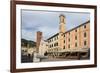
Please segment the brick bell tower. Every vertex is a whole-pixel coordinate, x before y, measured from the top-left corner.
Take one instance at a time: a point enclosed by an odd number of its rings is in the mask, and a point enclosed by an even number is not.
[[[60,18],[59,27],[59,46],[62,50],[64,46],[64,34],[66,30],[65,29],[65,16],[61,14],[59,17]]]
[[[36,42],[36,49],[37,47],[36,51],[38,53],[39,52],[39,48],[42,37],[42,32],[38,31],[37,34],[36,39],[37,37]]]

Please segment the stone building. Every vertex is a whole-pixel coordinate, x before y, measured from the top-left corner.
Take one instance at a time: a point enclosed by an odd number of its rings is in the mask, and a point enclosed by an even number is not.
[[[80,25],[73,28],[67,31],[65,28],[66,23],[65,18],[65,16],[64,15],[60,15],[59,18],[60,18],[59,27],[59,32],[52,36],[47,39],[48,43],[48,47],[47,52],[48,50],[48,55],[55,56],[56,57],[62,55],[62,53],[69,52],[87,52],[88,49],[90,49],[90,21],[87,21],[82,24],[80,24]]]
[[[65,33],[66,39],[65,38],[66,42],[66,49],[73,49],[71,50],[78,49],[83,49],[90,48],[90,21],[88,21],[70,30]]]
[[[39,54],[41,57],[45,56],[46,51],[47,53],[48,46],[48,42],[42,39],[41,40],[39,48]]]
[[[39,55],[44,56],[44,55],[46,51],[49,58],[49,56],[56,57],[64,57],[73,53],[77,54],[76,55],[81,52],[81,53],[85,53],[83,52],[87,53],[88,51],[89,49],[90,51],[90,21],[87,21],[81,24],[80,25],[73,28],[69,30],[67,30],[65,29],[65,25],[67,25],[65,19],[66,19],[64,15],[61,14],[59,17],[60,21],[59,19],[59,29],[58,33],[57,33],[54,35],[45,40],[42,40],[43,36],[42,38],[42,32],[38,31],[37,34],[37,53],[39,53]]]
[[[38,53],[39,52],[39,48],[42,37],[42,32],[39,31],[35,34],[37,34],[36,39],[37,37],[36,42],[36,49],[37,47],[36,51]]]

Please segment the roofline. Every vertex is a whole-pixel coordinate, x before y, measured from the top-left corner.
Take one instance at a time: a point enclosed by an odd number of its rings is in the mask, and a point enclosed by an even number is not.
[[[65,32],[66,33],[71,31],[75,29],[84,25],[91,22],[90,21],[89,19],[88,21],[87,21],[83,23],[78,26],[75,27]]]
[[[73,28],[65,32],[64,34],[69,32],[75,29],[84,25],[91,22],[89,21],[91,20],[89,20],[85,22],[76,27]],[[48,40],[54,37],[60,33],[57,33],[47,39]]]
[[[57,33],[47,39],[48,40],[54,37],[60,33]]]

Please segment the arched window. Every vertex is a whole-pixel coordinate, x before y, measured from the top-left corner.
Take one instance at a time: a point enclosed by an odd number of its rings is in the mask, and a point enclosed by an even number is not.
[[[84,46],[88,45],[87,44],[86,40],[85,42],[84,40]]]
[[[86,32],[84,32],[84,37],[86,37]]]

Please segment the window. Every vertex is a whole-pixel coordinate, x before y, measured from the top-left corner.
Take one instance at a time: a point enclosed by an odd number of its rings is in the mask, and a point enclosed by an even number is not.
[[[87,41],[84,41],[84,45],[85,47],[87,43],[85,42]]]
[[[65,46],[62,48],[65,49]]]
[[[56,40],[57,40],[56,36],[55,39]]]
[[[70,44],[69,43],[68,48],[70,48]]]
[[[50,39],[50,42],[52,42],[52,39]]]
[[[64,42],[65,44],[65,39]]]
[[[75,47],[77,47],[77,43],[75,43]]]
[[[51,49],[51,44],[50,47]]]
[[[53,42],[53,37],[52,40]]]
[[[54,43],[54,46],[56,46],[56,43]]]
[[[58,43],[55,44],[58,46]]]
[[[74,31],[77,32],[77,29]]]
[[[53,43],[52,46],[53,48]]]
[[[75,36],[75,40],[77,40],[77,36]]]
[[[56,46],[56,43],[53,45]]]
[[[84,25],[84,28],[86,28],[86,25]]]
[[[48,44],[50,42],[48,39]]]
[[[60,35],[63,36],[63,34]]]
[[[68,40],[70,43],[70,38]]]
[[[58,35],[57,38],[58,40]]]
[[[86,31],[84,34],[84,37],[86,37]]]
[[[70,36],[70,31],[69,34]]]
[[[58,46],[58,43],[55,43],[54,46]]]

